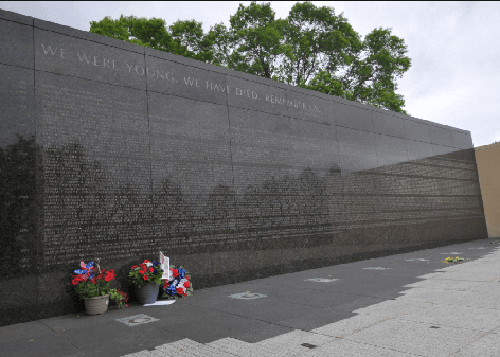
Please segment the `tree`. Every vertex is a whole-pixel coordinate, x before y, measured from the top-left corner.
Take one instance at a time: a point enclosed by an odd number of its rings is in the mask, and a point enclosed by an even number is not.
[[[211,49],[212,45],[211,38],[203,34],[202,23],[194,20],[179,20],[170,26],[170,29],[173,41],[176,45],[176,54],[183,55],[181,56],[192,58],[208,63],[212,61],[213,54]]]
[[[239,61],[239,57],[234,50],[236,46],[235,34],[231,31],[221,22],[212,26],[206,37],[211,45],[212,57],[212,64],[232,69],[236,69],[236,65]]]
[[[325,6],[320,7],[308,2],[294,4],[287,19],[287,25],[284,30],[284,40],[287,44],[281,69],[281,78],[287,83],[295,85],[308,83],[314,75],[322,71],[334,73],[351,64],[361,47],[361,42],[358,35],[347,21],[341,14],[336,16],[333,8]]]
[[[404,104],[403,96],[396,94],[395,91],[397,89],[396,78],[401,78],[411,65],[411,59],[406,56],[407,50],[404,40],[396,36],[391,35],[392,30],[379,28],[374,30],[366,36],[363,42],[363,50],[357,58],[353,62],[343,79],[344,88],[349,94],[349,99],[363,103],[389,109],[394,111],[407,113],[401,109]]]
[[[144,18],[137,18],[132,16],[126,17],[122,15],[118,20],[112,20],[109,16],[98,22],[90,21],[91,27],[89,32],[130,42],[138,45],[187,57],[192,58],[206,62],[211,62],[212,55],[211,48],[211,43],[203,33],[202,28],[202,23],[191,20],[183,21],[179,20],[167,28],[164,20],[155,18],[148,19]]]
[[[232,56],[233,60],[233,69],[268,78],[274,78],[276,67],[276,61],[283,51],[283,40],[282,31],[286,24],[285,20],[275,20],[275,14],[271,7],[270,3],[257,4],[253,2],[248,6],[240,5],[235,15],[231,16],[230,21],[236,53]]]
[[[167,27],[164,20],[154,18],[150,19],[121,16],[117,21],[107,17],[98,22],[91,22],[91,32],[131,42],[143,46],[199,60],[219,66],[342,97],[350,100],[408,114],[403,108],[405,103],[403,96],[396,93],[397,87],[396,80],[409,70],[411,61],[407,54],[408,50],[404,40],[391,34],[391,29],[376,28],[362,40],[342,13],[336,15],[333,7],[319,7],[309,2],[297,3],[293,5],[286,19],[276,19],[270,4],[252,2],[247,6],[240,4],[235,14],[230,17],[230,28],[222,23],[214,24],[206,35],[202,32],[202,23],[194,20],[179,20]]]

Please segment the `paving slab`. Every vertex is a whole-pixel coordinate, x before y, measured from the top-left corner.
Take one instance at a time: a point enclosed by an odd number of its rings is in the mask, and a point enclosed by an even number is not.
[[[287,352],[290,355],[300,355],[304,352],[312,348],[316,348],[320,346],[334,342],[335,338],[323,335],[304,332],[299,330],[294,330],[294,331],[258,342],[256,345],[263,347],[265,347],[269,355],[275,355],[279,353]]]
[[[54,356],[69,357],[82,357],[87,355],[76,346],[66,340],[66,339],[55,334],[49,336],[45,335],[36,337],[23,337],[5,342],[0,343],[1,357],[23,357],[27,356],[40,357],[50,357]]]
[[[240,333],[236,333],[232,334],[232,338],[240,340],[244,342],[253,344],[257,342],[277,336],[293,331],[295,327],[286,325],[279,322],[277,323],[268,323],[265,325]]]
[[[251,344],[240,339],[232,338],[224,338],[206,344],[207,345],[224,352],[227,352],[235,356],[250,357],[257,356],[261,356],[266,353],[266,349],[261,347],[254,345],[256,344]]]
[[[188,339],[184,339],[168,344],[161,345],[156,347],[151,353],[152,357],[159,357],[182,356],[189,357],[187,356],[200,357],[234,357],[234,355],[228,353],[217,349],[213,347],[206,344],[199,343],[195,341]]]
[[[463,281],[476,281],[474,282],[481,281],[486,282],[500,279],[500,273],[496,272],[478,272],[457,271],[453,272],[447,272],[447,274],[442,274],[439,272],[426,274],[418,277],[418,278],[423,279],[450,280]]]
[[[178,321],[198,323],[202,323],[204,322],[209,323],[212,319],[220,314],[224,314],[226,313],[187,304],[183,304],[175,305],[180,301],[176,301],[173,306],[153,306],[143,309],[142,312],[152,317],[159,319],[159,321],[155,321],[155,324],[159,326],[171,325],[173,321]]]
[[[439,304],[443,304],[456,305],[467,307],[471,307],[480,305],[481,307],[489,309],[500,309],[500,300],[498,296],[493,294],[491,295],[481,292],[467,290],[465,291],[460,291],[450,294],[446,295],[443,299],[439,300]]]
[[[460,281],[448,280],[440,280],[429,279],[425,280],[422,280],[415,283],[404,285],[404,288],[420,288],[451,291],[454,290],[475,290],[485,284],[485,282]]]
[[[425,302],[418,300],[414,300],[403,297],[395,300],[388,300],[381,303],[358,309],[352,312],[362,315],[371,315],[378,316],[384,318],[396,318],[410,313],[413,311],[418,310],[429,307],[433,304]]]
[[[339,338],[344,337],[348,335],[356,333],[364,329],[381,322],[390,318],[386,317],[383,317],[375,315],[359,315],[354,317],[320,327],[312,330],[311,333],[315,333]]]
[[[452,294],[452,292],[440,289],[424,288],[419,288],[417,289],[410,289],[404,291],[402,299],[412,299],[425,302],[432,303],[437,303],[441,300]],[[453,293],[458,293],[460,291],[454,291]]]
[[[296,303],[280,300],[268,300],[264,298],[260,299],[246,301],[242,300],[235,300],[239,303],[233,304],[228,304],[224,306],[218,306],[217,308],[230,314],[266,322],[276,323],[285,319],[288,318],[306,315],[313,312],[318,311],[321,307]]]
[[[167,331],[154,324],[154,322],[131,327],[116,321],[109,321],[91,325],[87,325],[84,329],[80,328],[71,328],[64,331],[59,331],[58,335],[68,341],[79,350],[88,355],[120,356],[128,353],[132,350],[146,350],[153,349],[161,343],[172,342],[182,339],[182,335],[176,333],[176,331]]]
[[[344,337],[349,340],[380,346],[404,353],[412,353],[423,356],[430,356],[434,357],[443,356],[449,356],[451,353],[456,352],[462,347],[485,335],[483,331],[476,331],[468,329],[444,326],[436,326],[432,324],[410,321],[399,319],[392,319],[381,322],[376,325],[362,330],[354,334]]]
[[[500,296],[500,280],[498,281],[493,281],[472,287],[468,290],[472,291],[481,292],[487,294],[491,294],[496,296]]]
[[[162,326],[162,329],[170,334],[188,338],[200,343],[207,343],[221,338],[230,337],[237,334],[245,332],[252,329],[268,325],[268,322],[230,314],[219,314],[208,323],[199,324],[194,321],[187,322],[179,321],[171,321],[170,325]]]
[[[6,342],[17,340],[21,338],[31,340],[42,338],[47,335],[51,336],[54,332],[51,328],[44,324],[39,321],[31,321],[33,322],[22,323],[4,326],[0,327],[0,343],[8,343]]]
[[[473,306],[469,306],[465,308],[463,306],[444,304],[433,304],[432,306],[408,313],[400,317],[400,319],[438,325],[443,326],[456,327],[481,331],[486,332],[490,332],[500,327],[500,309],[490,309]]]
[[[351,357],[371,356],[384,357],[414,357],[419,355],[411,353],[403,353],[399,351],[395,351],[385,347],[381,347],[365,343],[360,343],[355,341],[351,341],[343,338],[339,338],[334,343],[326,344],[300,354],[301,357],[330,357],[334,356]]]
[[[455,357],[496,357],[500,355],[500,335],[495,334],[491,333],[483,336],[470,343],[463,347],[456,353],[451,356]]]

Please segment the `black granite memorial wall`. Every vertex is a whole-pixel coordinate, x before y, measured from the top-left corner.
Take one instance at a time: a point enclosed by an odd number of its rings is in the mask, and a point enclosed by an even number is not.
[[[81,262],[100,258],[103,265],[120,273],[119,286],[127,290],[126,273],[131,265],[145,259],[157,260],[159,249],[171,258],[171,263],[188,267],[198,288],[243,281],[288,272],[487,237],[475,157],[470,132],[314,92],[124,42],[0,10],[0,303],[1,325],[75,312],[75,307],[66,289],[68,275]]]

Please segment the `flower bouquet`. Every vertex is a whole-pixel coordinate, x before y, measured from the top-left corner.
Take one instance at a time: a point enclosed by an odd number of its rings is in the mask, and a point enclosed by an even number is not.
[[[129,278],[129,282],[135,285],[136,293],[139,302],[145,304],[150,304],[156,302],[159,290],[159,285],[162,284],[161,279],[164,271],[161,268],[161,264],[157,262],[151,262],[145,259],[144,262],[138,266],[134,265],[129,272],[128,276]]]
[[[164,281],[163,288],[165,293],[163,296],[169,299],[176,299],[192,295],[193,287],[191,281],[191,277],[187,271],[181,266],[177,269],[172,264],[169,269],[169,281]]]
[[[118,290],[109,288],[110,280],[114,280],[115,276],[114,270],[101,270],[100,266],[94,267],[93,261],[86,264],[82,261],[81,264],[81,269],[73,270],[76,275],[72,275],[72,283],[67,285],[74,286],[79,298],[84,300],[86,308],[87,314],[92,315],[105,313],[107,309],[110,295]],[[113,294],[112,299],[118,302],[117,296]]]
[[[457,256],[456,258],[450,257],[445,258],[444,262],[447,263],[459,263],[465,260],[464,259],[463,257],[459,257]]]

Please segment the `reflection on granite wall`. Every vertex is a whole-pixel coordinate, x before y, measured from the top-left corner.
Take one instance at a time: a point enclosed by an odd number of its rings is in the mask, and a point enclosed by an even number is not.
[[[76,309],[66,289],[68,275],[83,260],[101,259],[103,265],[122,274],[117,284],[127,290],[126,271],[141,259],[157,259],[159,249],[169,256],[173,264],[187,266],[200,288],[422,248],[487,237],[474,152],[469,132],[260,78],[8,12],[0,11],[0,232],[2,247],[0,254],[0,325],[69,313]]]

